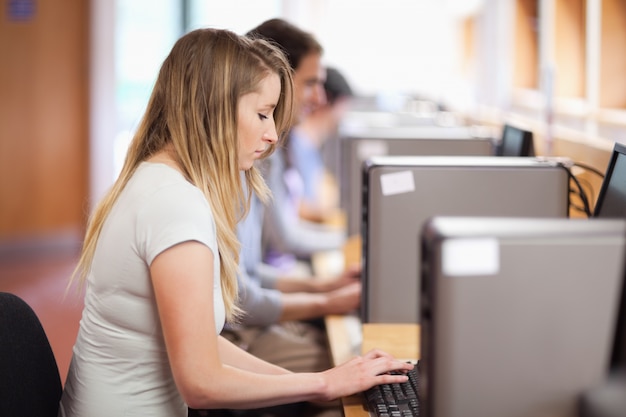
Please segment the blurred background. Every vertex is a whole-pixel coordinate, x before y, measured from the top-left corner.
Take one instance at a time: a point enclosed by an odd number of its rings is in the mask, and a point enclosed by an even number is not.
[[[160,64],[178,36],[197,27],[229,28],[241,35],[268,18],[282,17],[313,33],[325,47],[324,62],[343,71],[360,97],[368,97],[378,111],[419,112],[424,99],[430,100],[462,122],[490,128],[496,137],[503,123],[512,120],[535,133],[537,154],[566,155],[604,170],[613,141],[626,141],[626,54],[626,0],[258,0],[2,0],[0,26],[0,256],[13,256],[27,248],[77,244],[93,202],[98,200],[116,177],[128,142],[141,115]]]

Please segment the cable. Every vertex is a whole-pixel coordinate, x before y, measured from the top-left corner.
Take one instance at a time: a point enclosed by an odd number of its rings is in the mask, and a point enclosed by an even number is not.
[[[594,192],[594,188],[590,181],[584,178],[578,178],[578,179],[581,183],[581,185],[585,185],[587,189],[588,194],[587,194],[590,206],[592,209],[595,208],[595,204],[594,197],[595,193]]]
[[[568,173],[569,178],[574,182],[578,189],[578,194],[583,204],[584,212],[588,217],[592,217],[592,213],[587,196],[580,182],[572,173],[570,169],[565,169]]]
[[[576,205],[577,204],[571,203],[570,202],[570,207],[579,212],[583,213],[585,212],[584,207]],[[573,189],[572,192],[574,192]]]
[[[602,178],[604,178],[605,174],[604,173],[589,165],[579,162],[573,162],[573,165],[584,169],[590,171],[594,173]]]
[[[578,205],[573,201],[570,198],[570,204],[569,202],[570,207],[574,209],[579,212],[585,213],[585,209],[584,206],[580,205]],[[569,191],[570,195],[573,194],[579,197],[580,197],[579,192],[572,188],[569,188]]]
[[[595,207],[595,202],[590,202],[590,200],[584,192],[581,183],[581,181],[585,183],[590,191],[589,195],[593,198],[594,194],[594,190],[592,184],[588,180],[575,178],[570,171],[570,177],[576,184],[580,191],[579,195],[584,204],[585,208],[584,212],[590,217],[592,216],[592,207]],[[575,166],[591,172],[595,174],[604,180],[605,174],[599,170],[587,164],[580,162],[573,162],[573,166]]]

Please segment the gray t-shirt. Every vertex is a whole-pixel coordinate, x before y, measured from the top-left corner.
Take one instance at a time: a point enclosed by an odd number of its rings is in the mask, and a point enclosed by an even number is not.
[[[163,164],[145,162],[140,165],[115,204],[102,229],[87,282],[84,309],[61,404],[59,415],[65,417],[146,416],[187,417],[187,409],[175,385],[169,364],[148,267],[159,253],[181,242],[198,241],[210,248],[214,255],[214,310],[216,330],[220,333],[226,319],[220,284],[220,269],[215,224],[209,204],[200,190],[191,184],[177,171]]]

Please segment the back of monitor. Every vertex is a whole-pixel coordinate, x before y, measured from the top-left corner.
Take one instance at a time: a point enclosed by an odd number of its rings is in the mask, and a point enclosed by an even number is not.
[[[341,157],[340,182],[341,207],[346,212],[348,235],[354,235],[360,233],[361,187],[361,175],[363,163],[369,158],[377,156],[445,155],[489,156],[494,153],[492,140],[486,137],[475,137],[470,127],[412,126],[408,127],[369,128],[362,131],[356,131],[344,132],[340,138],[340,153]]]
[[[569,171],[560,163],[533,158],[452,157],[392,157],[370,158],[363,172],[364,191],[363,224],[363,291],[361,307],[362,322],[387,323],[413,323],[418,316],[419,301],[415,296],[419,287],[418,272],[421,266],[416,240],[426,219],[436,215],[559,217],[567,217],[569,204]]]
[[[427,222],[422,233],[421,342],[422,389],[420,395],[423,415],[431,417],[524,417],[535,416],[572,417],[577,415],[577,400],[583,392],[602,383],[607,374],[619,296],[623,285],[626,224],[624,220],[435,217]]]

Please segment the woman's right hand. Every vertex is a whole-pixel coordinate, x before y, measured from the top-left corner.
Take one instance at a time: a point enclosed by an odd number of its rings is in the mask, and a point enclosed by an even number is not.
[[[408,371],[412,369],[414,365],[410,363],[396,359],[391,355],[380,350],[374,349],[362,356],[356,357],[343,364],[330,369],[322,373],[326,381],[326,398],[322,398],[323,401],[328,401],[347,396],[364,391],[376,385],[388,383],[402,383],[407,381],[408,377],[403,374],[395,375],[389,373],[392,371]]]

